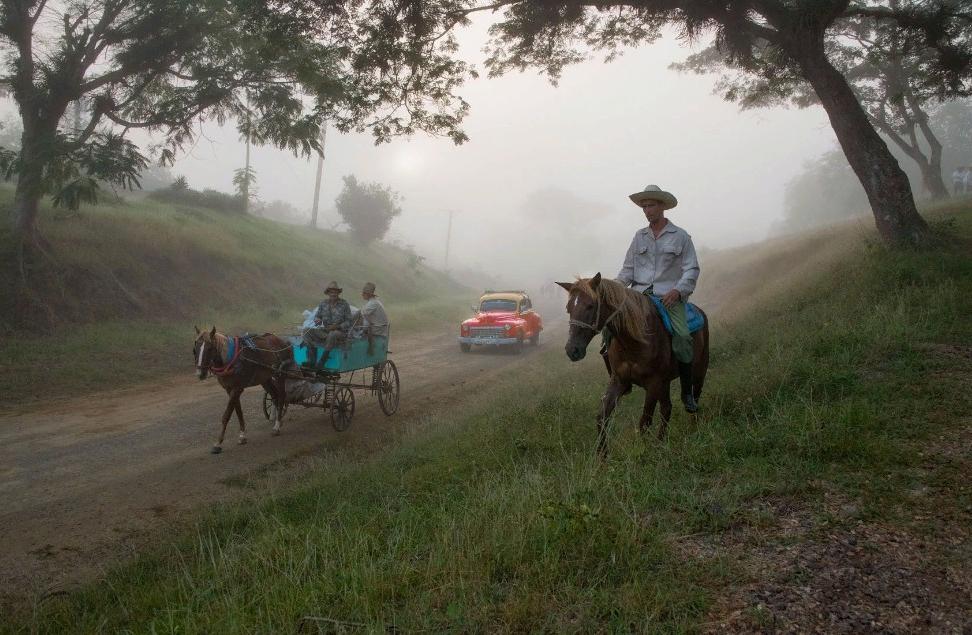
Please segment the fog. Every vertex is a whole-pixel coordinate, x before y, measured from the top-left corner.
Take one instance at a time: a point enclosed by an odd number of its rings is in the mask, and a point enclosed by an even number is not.
[[[671,35],[654,45],[631,51],[608,65],[599,58],[566,70],[557,88],[534,71],[493,79],[470,80],[460,92],[472,106],[464,127],[471,140],[462,146],[422,134],[376,147],[368,134],[344,134],[328,130],[321,198],[321,227],[338,222],[333,206],[346,174],[388,185],[404,196],[402,215],[394,221],[386,240],[412,245],[432,266],[444,267],[448,213],[453,211],[449,269],[487,271],[508,285],[603,271],[615,274],[634,230],[645,225],[644,216],[626,197],[650,183],[672,191],[681,203],[668,217],[691,234],[700,249],[740,245],[765,239],[774,220],[780,219],[785,182],[799,172],[804,161],[835,147],[835,137],[821,108],[744,111],[712,94],[714,76],[683,75],[668,69],[669,63],[681,60],[691,51]],[[243,164],[243,147],[233,126],[204,125],[198,142],[174,164],[173,173],[187,176],[192,187],[232,191],[232,171]],[[313,196],[316,162],[270,148],[253,148],[251,163],[256,172],[259,197],[264,201],[284,200],[309,213]],[[461,33],[462,55],[481,71],[488,22],[485,16]]]

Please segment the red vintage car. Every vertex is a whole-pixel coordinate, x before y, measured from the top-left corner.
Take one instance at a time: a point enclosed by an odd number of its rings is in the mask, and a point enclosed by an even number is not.
[[[499,291],[487,290],[480,298],[478,306],[473,308],[478,312],[475,317],[466,320],[460,324],[459,346],[463,352],[469,352],[474,345],[495,346],[509,346],[516,352],[520,352],[526,342],[534,346],[538,344],[543,326],[541,316],[533,308],[529,296],[523,291]]]

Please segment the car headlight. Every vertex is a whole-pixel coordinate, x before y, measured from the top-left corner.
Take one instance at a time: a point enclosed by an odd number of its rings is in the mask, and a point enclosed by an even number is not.
[[[512,326],[513,325],[507,324],[504,327],[505,330],[507,331],[511,330]]]

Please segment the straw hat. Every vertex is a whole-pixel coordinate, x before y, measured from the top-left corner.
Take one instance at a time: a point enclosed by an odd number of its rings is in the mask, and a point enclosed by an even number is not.
[[[662,202],[666,209],[670,209],[676,207],[678,203],[676,197],[669,192],[662,190],[656,185],[647,185],[643,191],[637,192],[629,195],[629,199],[641,208],[644,201],[651,200],[656,200]]]
[[[340,293],[343,292],[343,289],[339,287],[336,281],[331,281],[325,289],[325,293],[326,293],[332,290],[335,290]]]
[[[375,292],[376,288],[375,283],[367,282],[364,286],[362,292],[368,294],[378,296]]]

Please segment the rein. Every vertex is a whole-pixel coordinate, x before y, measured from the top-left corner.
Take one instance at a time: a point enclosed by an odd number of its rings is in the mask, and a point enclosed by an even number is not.
[[[573,318],[569,320],[569,325],[590,329],[596,333],[602,330],[594,326],[600,322],[600,315],[602,299],[598,293],[595,319],[593,325],[587,323]],[[608,318],[604,322],[604,327],[608,326],[611,322],[621,311],[627,302],[628,298],[625,296],[620,304]]]
[[[235,372],[234,366],[239,359],[243,351],[246,347],[241,344],[240,337],[230,338],[218,333],[218,337],[222,337],[227,343],[228,353],[229,360],[225,362],[222,366],[213,366],[211,362],[209,366],[204,367],[202,364],[205,348],[208,345],[204,342],[200,348],[199,357],[197,368],[204,369],[216,376],[224,376],[232,374]],[[266,349],[252,346],[248,347],[255,351],[277,354],[292,348],[292,344],[288,344],[280,349]],[[257,366],[273,369],[274,367],[261,363],[255,360],[247,360],[247,362]],[[211,342],[209,345],[216,347],[217,353],[222,358],[218,342]]]
[[[235,337],[231,340],[227,339],[229,345],[233,353],[230,360],[220,367],[210,367],[208,371],[217,376],[223,376],[232,373],[232,367],[238,359],[242,351],[243,347],[239,345],[239,337]]]

